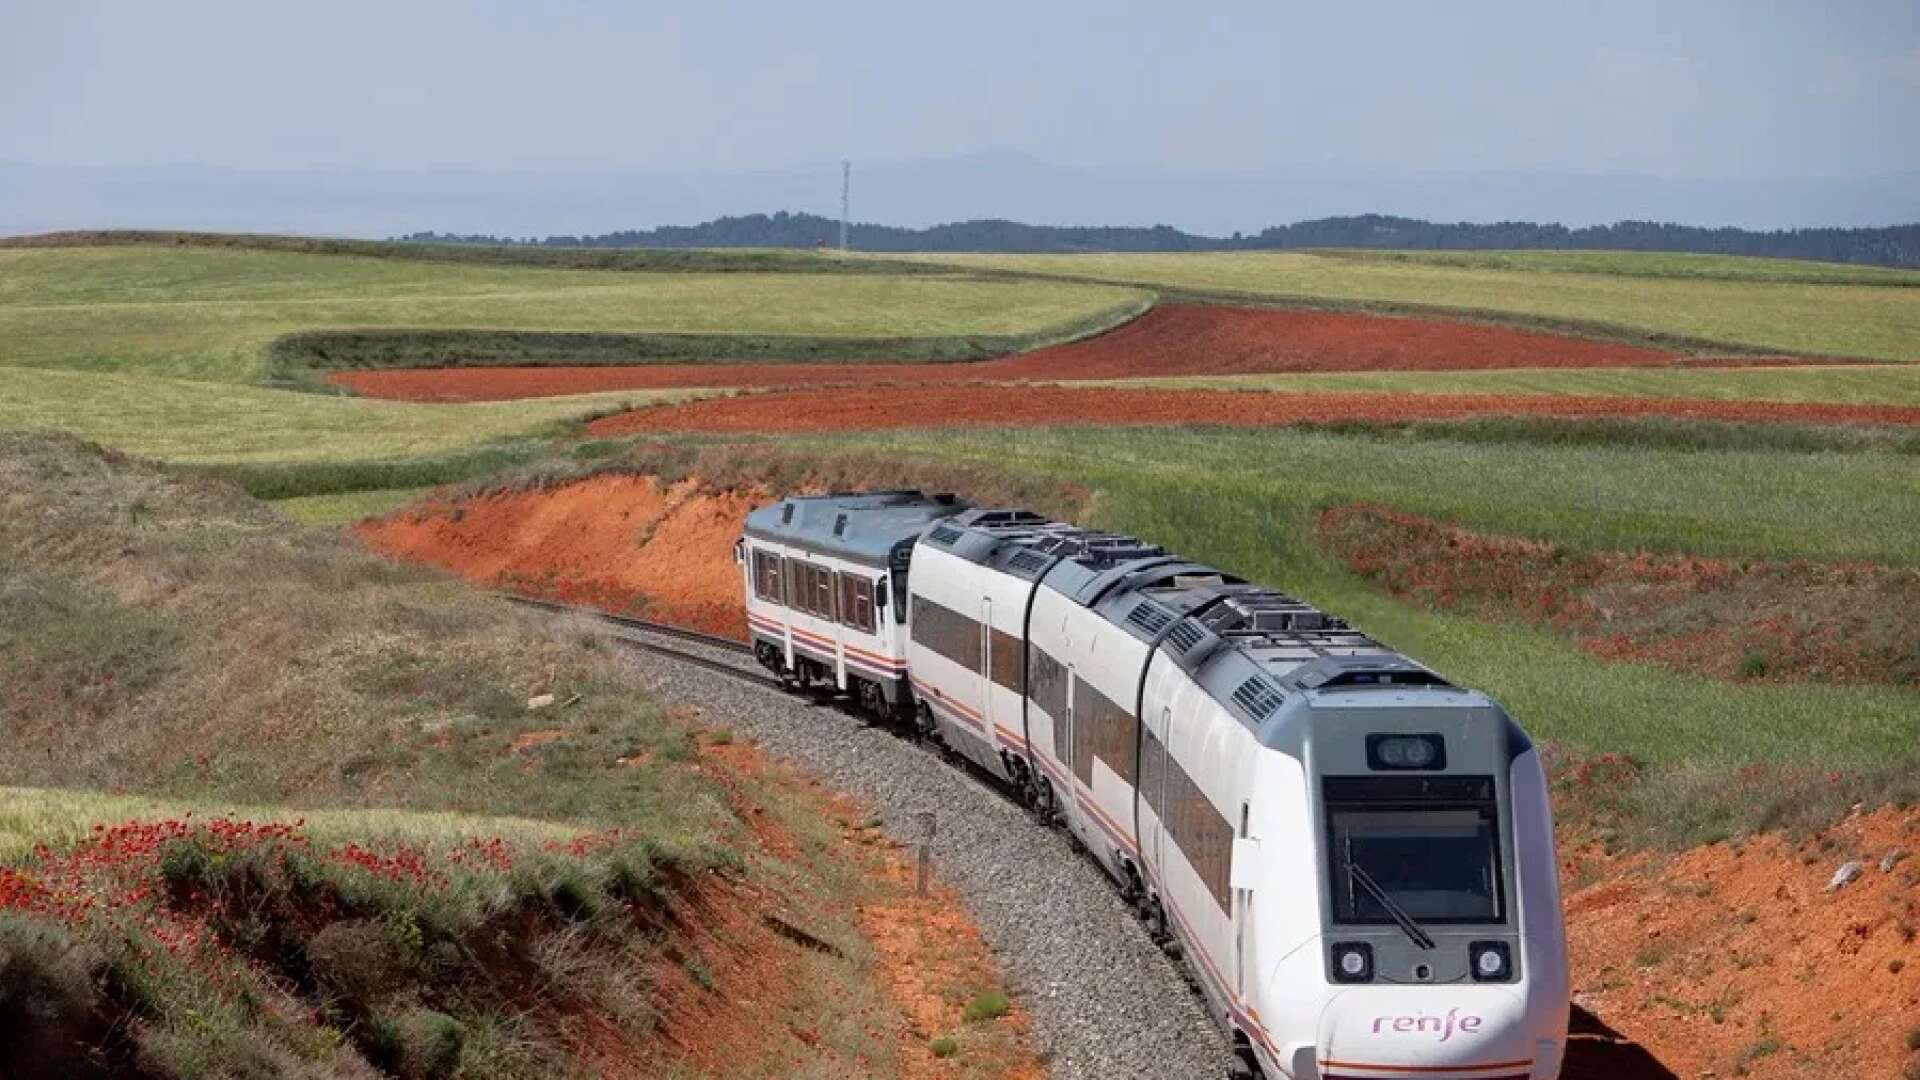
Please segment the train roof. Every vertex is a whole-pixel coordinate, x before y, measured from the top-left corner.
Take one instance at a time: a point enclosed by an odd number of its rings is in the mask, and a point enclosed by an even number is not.
[[[1024,511],[974,509],[929,528],[920,539],[976,563],[1036,582],[1102,615],[1109,622],[1152,647],[1160,649],[1256,729],[1275,714],[1289,695],[1381,686],[1452,689],[1444,678],[1400,653],[1367,637],[1340,619],[1294,597],[1180,557],[1134,537],[1056,522]]]
[[[749,537],[884,568],[888,566],[892,552],[902,540],[911,541],[931,524],[970,510],[968,505],[947,494],[927,495],[916,489],[861,492],[843,492],[791,497],[749,513],[744,530]]]

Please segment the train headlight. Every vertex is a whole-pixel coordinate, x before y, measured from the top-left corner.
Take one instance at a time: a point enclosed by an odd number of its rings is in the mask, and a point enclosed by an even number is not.
[[[1372,768],[1386,770],[1439,770],[1445,768],[1445,752],[1442,737],[1437,734],[1393,735],[1377,734],[1368,736],[1366,742],[1369,763]]]
[[[1374,967],[1372,950],[1370,944],[1356,943],[1338,943],[1333,946],[1334,975],[1335,981],[1347,983],[1364,983],[1372,980]]]
[[[1473,977],[1477,981],[1505,981],[1511,976],[1511,957],[1508,944],[1504,942],[1477,942],[1469,946]]]

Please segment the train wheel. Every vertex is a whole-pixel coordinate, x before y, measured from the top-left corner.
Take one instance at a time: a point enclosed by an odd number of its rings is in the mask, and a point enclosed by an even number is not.
[[[1042,777],[1037,780],[1031,811],[1037,823],[1043,827],[1049,827],[1053,824],[1055,813],[1055,802],[1054,791],[1049,779]]]
[[[1164,945],[1172,940],[1171,928],[1168,923],[1166,910],[1162,902],[1155,898],[1150,898],[1147,903],[1147,924],[1151,938],[1158,944]]]
[[[1236,1032],[1234,1056],[1227,1073],[1229,1080],[1256,1080],[1263,1074],[1244,1035]]]
[[[1015,770],[1015,796],[1020,805],[1030,811],[1035,807],[1038,795],[1031,776],[1023,767]]]
[[[859,684],[858,695],[861,709],[873,719],[883,721],[889,716],[889,709],[880,686],[873,682],[862,680]]]
[[[937,729],[936,722],[930,707],[925,701],[918,703],[916,730],[916,735],[921,738],[930,737]]]

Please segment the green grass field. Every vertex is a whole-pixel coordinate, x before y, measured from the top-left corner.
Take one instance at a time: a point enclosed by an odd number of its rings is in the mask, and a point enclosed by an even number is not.
[[[1633,368],[1629,369],[1527,369],[1494,371],[1325,373],[1178,377],[1102,381],[1101,385],[1138,386],[1168,389],[1249,389],[1301,392],[1375,392],[1384,393],[1592,395],[1710,400],[1920,406],[1920,366],[1887,364],[1740,369]]]
[[[957,267],[1142,285],[1213,294],[1351,304],[1379,303],[1420,305],[1538,319],[1596,324],[1642,335],[1669,335],[1721,343],[1730,349],[1836,355],[1895,360],[1920,360],[1920,289],[1778,281],[1783,272],[1769,265],[1736,273],[1721,263],[1715,276],[1650,273],[1655,266],[1690,265],[1688,257],[1596,253],[1579,258],[1553,253],[1474,253],[1472,258],[1304,253],[1201,253],[1189,254],[987,255],[921,255],[908,258]]]
[[[1506,447],[1432,441],[1403,442],[1287,431],[1248,434],[1088,430],[905,435],[853,441],[886,457],[921,455],[1053,476],[1092,487],[1094,520],[1306,597],[1438,669],[1496,696],[1535,734],[1580,749],[1629,753],[1650,761],[1809,761],[1856,764],[1910,756],[1920,736],[1920,709],[1912,692],[1888,687],[1726,684],[1639,664],[1606,664],[1541,630],[1422,611],[1389,598],[1320,552],[1310,536],[1314,514],[1323,507],[1367,499],[1476,527],[1593,548],[1920,563],[1920,474],[1909,457],[1877,453],[1687,452],[1598,447]]]
[[[126,374],[101,374],[64,370],[11,369],[0,373],[0,429],[61,431],[144,456],[189,463],[344,462],[434,455],[555,428],[567,422],[653,402],[698,395],[689,391],[623,392],[495,403],[425,404],[294,393],[251,386]]]
[[[0,365],[146,374],[230,382],[259,381],[268,345],[277,336],[301,330],[368,328],[545,330],[872,337],[1033,334],[1139,305],[1138,290],[1067,283],[984,281],[933,275],[760,273],[637,273],[464,265],[398,259],[191,248],[131,248],[0,250]]]
[[[1806,260],[1666,252],[1599,251],[1403,251],[1325,250],[1313,254],[1362,262],[1403,263],[1442,267],[1569,273],[1586,273],[1669,279],[1676,278],[1807,284],[1851,284],[1920,287],[1920,271],[1876,266],[1819,262]]]
[[[409,812],[379,809],[297,811],[284,806],[225,803],[219,800],[190,801],[69,789],[0,787],[0,865],[18,862],[40,843],[59,849],[85,838],[95,823],[176,818],[190,813],[200,818],[226,817],[257,822],[304,821],[308,835],[322,845],[356,839],[362,842],[385,840],[442,846],[474,838],[503,837],[530,847],[569,841],[587,828],[562,822],[423,811]]]

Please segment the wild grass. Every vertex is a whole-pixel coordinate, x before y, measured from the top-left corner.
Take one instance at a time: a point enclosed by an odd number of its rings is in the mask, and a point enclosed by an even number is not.
[[[578,837],[586,826],[516,817],[489,817],[438,811],[400,811],[382,808],[297,810],[287,806],[205,799],[166,798],[64,788],[0,787],[0,864],[15,864],[43,846],[58,854],[90,836],[96,823],[196,818],[205,820],[223,817],[260,823],[303,823],[305,834],[318,844],[331,846],[353,841],[453,848],[475,839],[499,838],[523,847],[538,848],[550,843],[565,843]]]
[[[401,836],[350,831],[343,838],[293,822],[182,816],[97,822],[63,850],[42,843],[0,870],[0,955],[7,956],[0,1028],[34,1025],[33,1043],[10,1059],[10,1076],[132,1075],[141,1077],[366,1076],[517,1078],[580,1074],[567,1028],[587,1017],[645,1036],[654,1020],[644,979],[631,969],[657,952],[656,921],[673,921],[661,901],[683,887],[687,868],[659,858],[645,841],[614,830],[562,834],[525,822],[407,822]],[[7,791],[6,801],[38,805],[49,793]],[[329,824],[353,830],[384,822],[337,817]],[[28,1005],[17,992],[37,983],[43,1001]]]
[[[1583,750],[1622,752],[1652,762],[1861,764],[1908,757],[1920,736],[1920,711],[1911,692],[1887,687],[1727,684],[1635,663],[1605,663],[1541,629],[1413,609],[1358,578],[1314,544],[1311,528],[1319,509],[1364,499],[1496,532],[1515,533],[1586,548],[1916,563],[1920,554],[1910,539],[1920,527],[1920,476],[1905,456],[1881,453],[1689,452],[1583,446],[1514,448],[1437,440],[1397,441],[1292,431],[1261,433],[1084,430],[873,436],[814,444],[888,457],[925,457],[1083,485],[1095,493],[1086,517],[1305,597],[1454,678],[1493,694],[1536,736]]]
[[[1063,282],[982,281],[927,274],[703,273],[623,274],[265,251],[195,248],[110,247],[0,250],[0,365],[131,373],[228,382],[256,382],[263,376],[269,343],[284,334],[325,329],[476,330],[912,338],[1038,334],[1139,305],[1139,290]]]
[[[716,887],[741,867],[730,843],[745,833],[719,780],[695,762],[694,732],[642,689],[594,629],[555,633],[437,574],[392,566],[321,530],[303,530],[223,481],[148,465],[63,437],[0,434],[0,686],[0,770],[14,787],[0,791],[0,1031],[34,1033],[10,1044],[9,1075],[178,1077],[305,1076],[533,1077],[580,1074],[574,1026],[588,1021],[643,1041],[653,1021],[643,972],[676,916],[666,900],[697,878]],[[549,691],[566,704],[535,710],[529,699]]]
[[[429,486],[379,489],[293,497],[275,501],[274,508],[301,524],[316,527],[336,527],[348,525],[367,518],[380,516],[427,496],[435,488]]]
[[[1489,371],[1278,374],[1151,378],[1105,381],[1101,385],[1140,386],[1158,389],[1231,389],[1294,392],[1361,392],[1443,394],[1601,395],[1677,399],[1920,406],[1920,365],[1842,365],[1769,368],[1690,369],[1658,368],[1606,369],[1534,369]]]
[[[0,714],[11,735],[0,747],[0,768],[14,785],[132,791],[150,796],[323,807],[440,810],[584,822],[644,820],[659,842],[695,855],[726,818],[711,784],[684,768],[692,752],[689,732],[631,686],[619,662],[596,636],[555,637],[441,575],[392,566],[329,534],[295,528],[275,512],[223,483],[137,465],[66,440],[0,435],[0,676],[8,687]],[[525,702],[541,687],[581,699],[565,710],[529,712]],[[534,729],[559,731],[564,737],[516,751],[515,738]],[[645,753],[648,765],[626,770],[611,763]]]
[[[1757,271],[1742,281],[1723,268],[1716,277],[1513,269],[1498,265],[1442,265],[1430,260],[1352,257],[1346,253],[1245,253],[1030,255],[918,255],[905,258],[967,270],[996,270],[1056,278],[1149,286],[1175,292],[1350,306],[1401,305],[1527,321],[1582,324],[1591,332],[1649,339],[1680,339],[1709,352],[1711,342],[1730,350],[1920,360],[1920,290],[1857,284],[1808,284],[1801,281],[1754,280],[1772,271]],[[1595,254],[1590,262],[1645,267],[1645,258]],[[1530,255],[1511,260],[1527,266]]]
[[[622,392],[509,402],[438,405],[290,393],[258,387],[131,375],[56,370],[0,369],[0,429],[66,433],[146,457],[178,462],[233,465],[346,464],[469,453],[494,441],[561,432],[571,423],[654,402],[701,395],[698,391]]]

